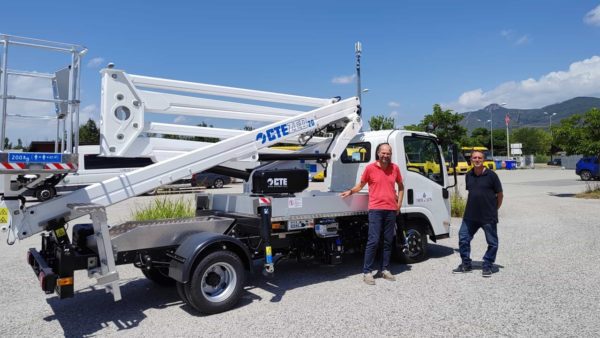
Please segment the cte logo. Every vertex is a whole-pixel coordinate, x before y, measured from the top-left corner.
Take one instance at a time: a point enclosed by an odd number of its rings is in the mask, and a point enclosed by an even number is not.
[[[282,138],[288,135],[314,126],[315,124],[314,120],[307,120],[303,118],[289,123],[288,124],[284,124],[268,129],[264,132],[259,132],[256,137],[256,141],[260,141],[262,145],[268,141],[274,141],[278,139]]]
[[[287,178],[268,178],[267,181],[268,186],[277,187],[287,187]]]

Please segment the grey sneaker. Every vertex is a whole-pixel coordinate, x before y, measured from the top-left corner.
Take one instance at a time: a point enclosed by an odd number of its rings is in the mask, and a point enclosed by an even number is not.
[[[471,265],[461,264],[456,268],[451,271],[455,274],[465,273],[469,273],[472,272],[472,267]]]
[[[372,274],[373,273],[366,273],[363,275],[363,279],[364,283],[365,283],[369,285],[375,285],[376,283],[374,278]]]
[[[491,268],[492,267],[483,267],[482,272],[482,276],[485,277],[491,277],[493,272]]]
[[[396,281],[396,279],[394,275],[392,275],[390,271],[386,270],[385,270],[381,272],[381,277],[386,280],[391,281]]]

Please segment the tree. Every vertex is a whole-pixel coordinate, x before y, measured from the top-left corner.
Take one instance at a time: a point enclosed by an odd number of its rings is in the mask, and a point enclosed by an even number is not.
[[[550,149],[552,139],[549,133],[540,128],[535,128],[528,127],[524,128],[520,128],[513,131],[510,139],[511,143],[522,143],[522,150],[523,154],[547,154]]]
[[[461,142],[466,137],[467,129],[463,127],[459,124],[464,117],[450,110],[443,110],[439,104],[434,104],[433,109],[433,113],[425,116],[421,122],[417,125],[413,125],[405,126],[405,129],[425,131],[427,128],[439,138],[441,144],[444,149],[451,144]]]
[[[382,115],[378,115],[376,116],[372,116],[368,123],[372,131],[383,130],[387,130],[394,129],[395,122],[393,117],[386,117]]]
[[[464,140],[468,143],[464,143],[461,145],[470,146],[484,146],[488,148],[489,150],[490,144],[490,133],[488,129],[480,127],[481,128],[475,128],[471,133],[471,137]]]
[[[100,144],[100,133],[98,128],[96,124],[92,119],[88,119],[88,121],[83,125],[79,126],[79,145],[96,145]]]
[[[560,125],[552,128],[555,144],[559,146],[566,151],[568,155],[579,154],[588,156],[593,155],[600,156],[600,109],[593,108],[583,114],[576,114],[561,120]]]
[[[4,149],[10,149],[12,148],[12,144],[7,137],[5,137],[4,142]]]

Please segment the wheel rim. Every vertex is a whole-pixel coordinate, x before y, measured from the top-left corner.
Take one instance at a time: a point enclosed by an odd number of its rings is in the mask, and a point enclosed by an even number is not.
[[[42,189],[44,190],[40,190],[38,199],[42,199],[45,200],[50,198],[52,197],[51,194],[50,190],[46,189]]]
[[[216,181],[215,179],[214,186],[217,188],[222,188],[224,184],[224,183],[221,179],[217,179]]]
[[[422,240],[420,232],[414,229],[409,229],[406,235],[405,246],[407,249],[406,255],[410,258],[416,257],[422,254]]]
[[[224,262],[220,262],[211,265],[204,273],[202,277],[201,288],[202,295],[210,302],[221,302],[227,299],[234,292],[237,282],[237,275],[232,265]]]
[[[582,179],[587,181],[588,180],[590,179],[591,175],[591,173],[587,171],[583,171],[581,175]]]

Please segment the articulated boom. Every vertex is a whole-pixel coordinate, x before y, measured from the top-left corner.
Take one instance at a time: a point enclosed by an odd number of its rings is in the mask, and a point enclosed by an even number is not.
[[[339,129],[330,148],[330,161],[335,161],[353,136],[360,132],[361,124],[358,98],[352,97],[344,100],[334,99],[321,99],[258,91],[130,75],[120,70],[104,69],[102,84],[102,111],[101,132],[102,148],[104,156],[136,156],[138,149],[135,145],[143,132],[156,133],[178,134],[180,130],[186,135],[219,137],[221,141],[201,147],[195,150],[176,157],[90,186],[22,210],[19,200],[5,200],[0,202],[10,210],[11,232],[17,237],[22,239],[48,229],[53,223],[71,220],[73,204],[91,204],[107,206],[144,193],[230,160],[250,158],[258,161],[258,150],[289,139],[305,140],[311,137],[312,132],[334,124]],[[183,126],[145,121],[144,113],[157,113],[240,119],[248,121],[270,121],[269,125],[249,131]],[[309,107],[313,110],[294,110],[251,104],[239,103],[239,99]],[[181,92],[214,96],[219,99],[211,99],[175,94],[171,92]],[[170,93],[154,91],[149,89],[165,90]]]

